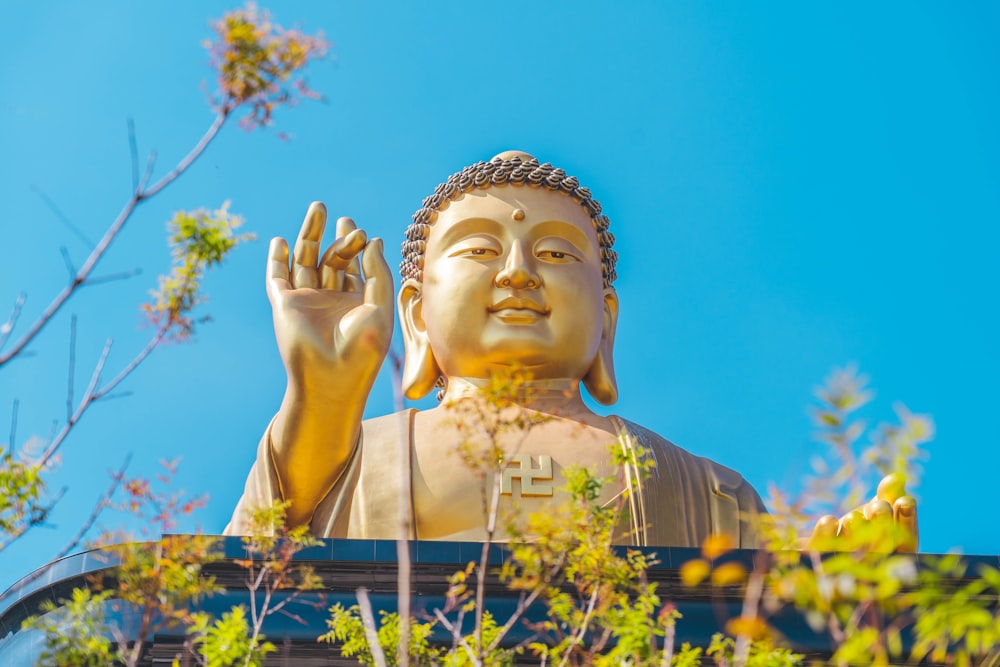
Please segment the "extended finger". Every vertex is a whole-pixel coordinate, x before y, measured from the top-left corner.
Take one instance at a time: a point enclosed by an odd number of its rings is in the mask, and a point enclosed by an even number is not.
[[[320,202],[313,202],[308,209],[295,244],[292,262],[292,282],[295,287],[302,287],[315,288],[319,284],[317,266],[320,245],[325,227],[327,215],[325,206]]]
[[[906,495],[905,486],[905,477],[902,473],[895,472],[885,476],[878,485],[876,497],[881,500],[885,501],[891,505],[895,503],[897,499]]]
[[[373,239],[367,246],[362,256],[362,266],[365,278],[364,291],[364,303],[387,309],[391,309],[393,305],[393,287],[391,273],[383,255],[383,239]]]
[[[336,226],[337,238],[346,237],[352,232],[357,229],[355,222],[349,217],[340,217],[337,221]],[[361,275],[361,268],[359,259],[355,255],[345,269],[345,273],[352,274]]]
[[[910,539],[909,539],[897,549],[902,552],[911,553],[916,553],[919,543],[919,533],[916,502],[914,498],[910,496],[904,496],[896,500],[893,506],[893,515],[896,523],[906,531]]]
[[[273,301],[274,297],[281,291],[292,288],[289,279],[289,254],[287,242],[282,237],[276,237],[271,240],[268,250],[266,277],[266,285],[268,297]]]

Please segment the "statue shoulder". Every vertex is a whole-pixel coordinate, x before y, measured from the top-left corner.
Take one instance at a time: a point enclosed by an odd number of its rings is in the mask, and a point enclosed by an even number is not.
[[[657,467],[663,464],[675,470],[685,471],[689,475],[693,474],[704,479],[716,493],[735,498],[746,499],[739,504],[763,507],[758,494],[740,473],[711,459],[693,454],[687,450],[673,443],[655,432],[640,425],[619,417],[615,417],[627,433],[635,439],[648,451],[652,453]]]

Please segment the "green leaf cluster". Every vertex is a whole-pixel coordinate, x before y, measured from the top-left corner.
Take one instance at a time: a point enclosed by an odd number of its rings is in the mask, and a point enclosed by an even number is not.
[[[169,243],[174,265],[170,274],[159,278],[159,287],[151,292],[153,302],[142,307],[148,319],[159,329],[172,331],[175,338],[181,340],[188,338],[194,331],[195,321],[191,315],[194,308],[206,299],[200,292],[201,281],[206,270],[222,262],[228,253],[240,243],[255,238],[253,234],[239,234],[235,231],[243,224],[243,217],[229,213],[230,202],[226,201],[216,210],[198,209],[194,211],[178,211],[168,224]]]
[[[321,35],[312,36],[293,30],[287,30],[274,23],[266,10],[260,10],[251,3],[244,8],[228,12],[213,25],[217,39],[206,44],[210,52],[213,67],[217,72],[218,91],[214,102],[218,110],[227,113],[238,106],[249,105],[250,111],[240,124],[247,129],[271,125],[274,110],[279,106],[294,104],[299,97],[318,97],[307,85],[300,72],[310,61],[322,58],[330,46]]]

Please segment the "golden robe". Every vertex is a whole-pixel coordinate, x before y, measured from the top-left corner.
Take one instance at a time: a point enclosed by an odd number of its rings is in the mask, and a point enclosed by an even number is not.
[[[739,548],[754,548],[757,544],[752,517],[766,512],[758,493],[736,472],[703,457],[695,456],[649,430],[612,415],[622,447],[652,458],[651,472],[643,475],[626,465],[625,484],[631,489],[628,533],[633,544],[655,546],[699,547],[709,535],[725,533],[734,537]],[[310,524],[314,536],[371,539],[397,539],[402,520],[401,490],[412,467],[409,461],[399,462],[400,431],[405,429],[412,457],[414,409],[364,421],[361,438],[345,471],[317,507]],[[266,505],[282,497],[270,450],[270,426],[259,446],[241,498],[223,534],[240,535],[248,533],[247,508]],[[414,532],[409,538],[420,539]]]

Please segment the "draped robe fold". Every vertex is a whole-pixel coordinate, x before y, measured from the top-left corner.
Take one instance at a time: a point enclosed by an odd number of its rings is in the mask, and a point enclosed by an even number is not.
[[[652,459],[651,471],[644,475],[626,465],[625,484],[631,488],[628,539],[633,545],[699,547],[710,534],[730,534],[743,549],[757,546],[752,517],[766,512],[757,492],[736,472],[703,457],[695,456],[647,429],[617,417],[609,417],[618,430],[621,446]],[[399,500],[403,489],[409,487],[403,475],[411,475],[413,448],[413,409],[363,422],[361,437],[344,472],[317,506],[310,524],[314,536],[372,539],[397,539],[407,505]],[[247,510],[281,499],[280,486],[270,450],[270,426],[260,443],[241,498],[224,533],[237,536],[249,532]],[[403,461],[400,441],[409,444]],[[409,537],[419,539],[415,531]],[[408,507],[412,513],[412,497]]]

